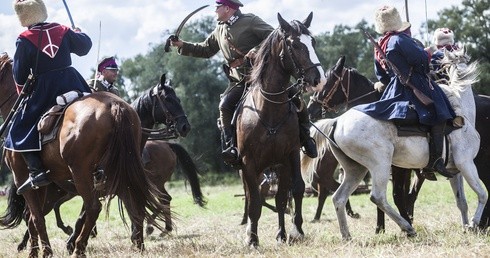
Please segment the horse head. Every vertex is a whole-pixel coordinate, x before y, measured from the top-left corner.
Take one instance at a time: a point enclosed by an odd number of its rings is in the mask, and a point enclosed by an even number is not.
[[[285,68],[290,71],[293,76],[308,90],[321,90],[321,86],[325,84],[325,78],[323,69],[315,50],[315,40],[308,29],[312,20],[313,14],[312,11],[302,23],[294,19],[291,23],[286,22],[279,13],[277,15],[280,26],[280,30],[283,34],[284,42],[286,46],[282,49],[281,56]]]
[[[143,127],[147,127],[151,128],[156,124],[164,124],[168,126],[175,126],[176,129],[180,136],[185,137],[190,132],[191,127],[180,101],[171,85],[171,81],[166,79],[165,73],[160,78],[160,83],[150,89],[143,94],[131,104],[140,117],[141,122]]]
[[[346,110],[351,107],[360,104],[376,101],[381,97],[382,91],[375,89],[373,82],[363,75],[355,68],[345,66],[345,57],[341,56],[337,62],[326,74],[326,84],[320,92],[317,92],[312,96],[308,105],[308,110],[311,118],[317,118],[324,115],[325,111],[332,112],[338,112],[342,110]]]
[[[319,103],[322,107],[328,110],[333,110],[335,106],[342,104],[343,102],[347,101],[345,91],[343,82],[344,78],[345,71],[348,70],[344,67],[345,63],[345,56],[341,56],[338,60],[336,64],[326,72],[325,76],[326,78],[326,82],[323,88],[312,96],[308,105],[308,110],[312,109],[312,113],[316,109]]]

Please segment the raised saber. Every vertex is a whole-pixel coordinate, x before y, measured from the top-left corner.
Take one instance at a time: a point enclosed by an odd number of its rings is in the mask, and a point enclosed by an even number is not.
[[[179,35],[182,29],[185,24],[189,19],[192,16],[196,13],[205,8],[209,6],[210,5],[205,5],[198,8],[192,12],[187,15],[182,21],[179,25],[177,29],[173,35],[170,35],[166,42],[164,49],[165,52],[169,52],[170,50],[170,45],[171,41],[175,41],[178,40]]]
[[[67,12],[69,19],[71,23],[72,29],[75,29],[76,28],[71,14],[67,4],[66,1],[67,0],[63,0],[63,3]]]

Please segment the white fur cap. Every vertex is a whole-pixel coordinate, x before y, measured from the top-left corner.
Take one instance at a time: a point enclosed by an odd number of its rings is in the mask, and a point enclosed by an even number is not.
[[[452,30],[447,28],[439,28],[437,29],[436,29],[433,36],[434,42],[435,45],[440,46],[450,45],[454,45],[454,34]]]
[[[46,6],[42,0],[13,0],[13,7],[17,15],[20,22],[23,27],[28,27],[38,23],[45,22],[48,16]]]
[[[400,15],[395,7],[389,6],[383,6],[376,11],[375,16],[375,29],[377,33],[383,34],[387,32],[394,31],[400,32],[404,31],[412,25],[408,22],[402,22]]]

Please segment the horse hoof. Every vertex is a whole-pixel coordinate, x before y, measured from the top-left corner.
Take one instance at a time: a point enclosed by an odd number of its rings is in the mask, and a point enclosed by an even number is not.
[[[146,232],[147,236],[151,235],[153,233],[154,229],[152,226],[148,226],[146,229]]]
[[[412,238],[417,236],[417,233],[413,230],[414,231],[407,232],[407,237]]]
[[[360,218],[360,214],[358,213],[352,213],[354,214],[349,214],[350,217],[354,219],[359,219]]]

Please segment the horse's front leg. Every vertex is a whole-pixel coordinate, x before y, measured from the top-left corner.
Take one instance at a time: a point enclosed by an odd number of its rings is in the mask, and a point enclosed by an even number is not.
[[[44,203],[44,199],[46,192],[44,187],[41,189],[24,193],[24,197],[28,205],[30,214],[28,225],[29,233],[31,237],[31,250],[29,256],[32,257],[37,257],[39,248],[38,241],[39,240],[41,241],[41,245],[43,249],[43,257],[49,257],[53,255],[48,236],[46,228],[45,221],[42,204]]]
[[[294,206],[293,227],[290,233],[289,239],[291,243],[304,238],[304,232],[302,228],[303,221],[302,212],[302,203],[304,196],[305,188],[305,184],[303,180],[301,174],[300,157],[299,151],[292,154],[290,170],[292,174],[292,194],[294,201]]]
[[[275,171],[279,179],[277,191],[275,197],[275,203],[277,212],[278,220],[278,231],[276,235],[276,240],[280,243],[285,243],[287,240],[285,225],[285,212],[287,205],[288,199],[288,195],[290,190],[291,182],[290,171],[289,167],[285,166],[280,166],[279,171]]]
[[[465,226],[469,225],[468,211],[468,207],[464,190],[463,178],[460,172],[458,174],[454,176],[449,180],[454,196],[455,197],[457,206],[461,213],[461,217],[462,225]]]
[[[259,245],[258,230],[258,221],[261,215],[262,207],[262,200],[259,189],[258,178],[255,166],[246,163],[242,170],[243,181],[246,186],[246,192],[245,194],[248,201],[248,222],[246,231],[247,237],[246,241],[249,246],[256,247]]]

